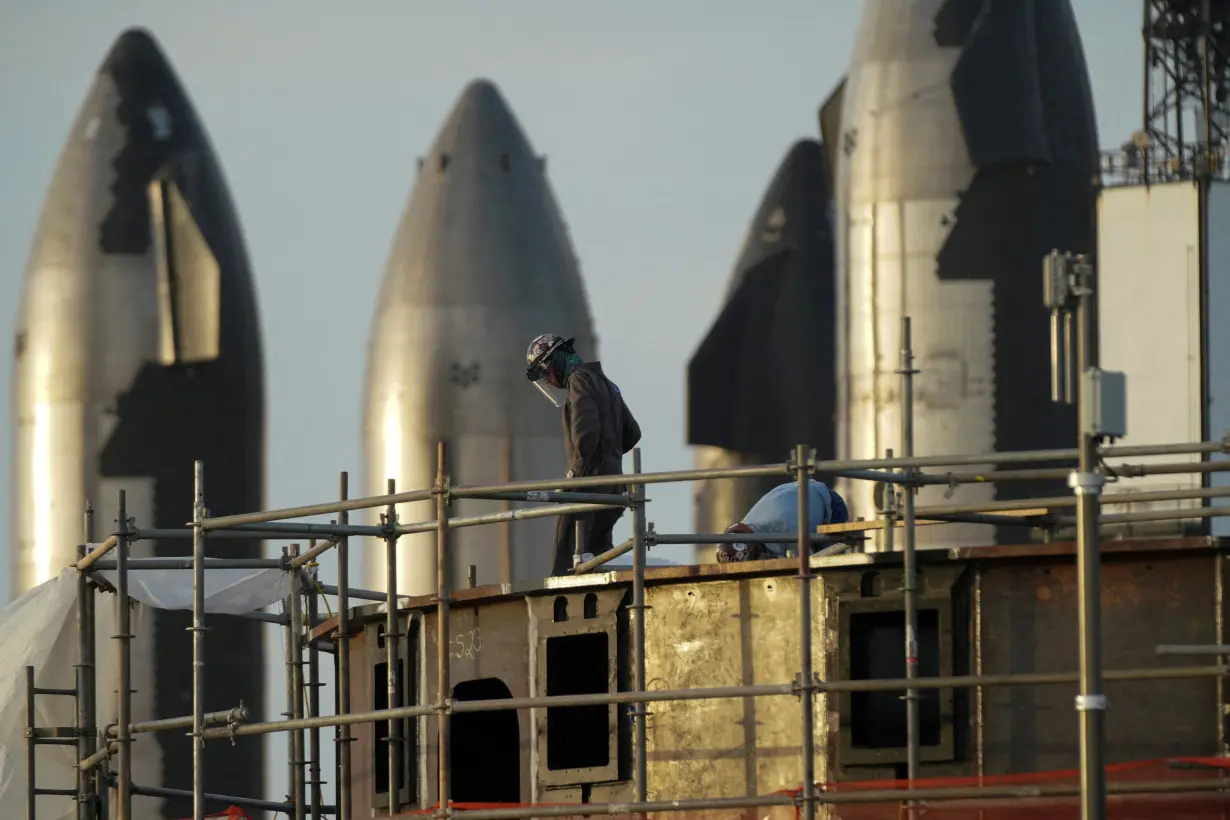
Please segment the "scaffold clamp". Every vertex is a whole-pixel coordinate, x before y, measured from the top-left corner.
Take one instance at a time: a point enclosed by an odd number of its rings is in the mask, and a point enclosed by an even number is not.
[[[1105,477],[1095,472],[1081,472],[1075,471],[1069,474],[1068,481],[1069,487],[1073,489],[1076,495],[1099,495],[1105,482]]]

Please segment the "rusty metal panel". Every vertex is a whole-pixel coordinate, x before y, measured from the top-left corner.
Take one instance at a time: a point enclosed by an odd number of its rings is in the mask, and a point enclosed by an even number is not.
[[[450,609],[449,626],[445,634],[450,661],[450,683],[454,691],[459,684],[494,677],[504,684],[513,698],[530,697],[527,640],[528,621],[524,599],[513,599],[496,602],[475,603]],[[419,808],[433,805],[439,799],[437,786],[439,721],[433,715],[421,721],[421,758],[419,771],[427,773],[420,784]],[[422,613],[422,666],[421,703],[432,704],[437,701],[437,618],[434,609]],[[532,771],[528,713],[518,709],[519,741],[518,767],[521,774],[521,802],[530,802],[531,796],[528,773]],[[484,761],[460,760],[454,755],[454,766],[484,765]]]
[[[1155,647],[1160,644],[1212,644],[1217,638],[1215,611],[1216,566],[1213,555],[1171,555],[1120,557],[1102,564],[1103,662],[1106,669],[1143,668],[1190,665],[1191,658],[1156,656]],[[987,563],[982,577],[980,655],[984,674],[1070,672],[1078,668],[1077,568],[1072,560]],[[1106,724],[1108,764],[1180,755],[1212,755],[1218,753],[1217,684],[1213,679],[1111,682],[1104,686],[1111,705]],[[1078,721],[1074,706],[1075,685],[986,687],[981,694],[983,706],[984,766],[987,775],[1075,768],[1078,764]]]
[[[372,806],[374,730],[374,723],[360,723],[351,725],[352,748],[351,761],[352,784],[351,794],[353,815],[357,817],[371,816]],[[354,712],[368,711],[374,708],[372,699],[374,663],[371,659],[372,650],[367,631],[362,630],[355,633],[350,640],[351,663],[351,705]]]
[[[558,594],[527,599],[534,632],[534,670],[537,693],[544,696],[554,694],[548,690],[548,643],[549,639],[600,633],[606,634],[606,692],[614,693],[621,688],[620,642],[623,637],[619,628],[619,615],[626,591],[622,586],[609,589],[558,590]],[[620,777],[620,740],[623,708],[611,703],[607,708],[607,765],[550,769],[548,757],[549,734],[547,709],[535,709],[534,719],[537,755],[535,773],[538,789],[617,781]],[[558,801],[558,794],[552,789],[550,801]]]
[[[785,683],[798,678],[800,637],[798,581],[785,575],[777,577],[700,581],[650,586],[646,591],[647,689],[667,689]],[[797,697],[774,697],[652,703],[648,727],[648,799],[675,799],[682,795],[734,797],[800,786],[801,708]],[[817,578],[812,585],[813,669],[821,679],[829,674],[823,586]],[[821,781],[829,779],[823,724],[832,707],[826,695],[817,699],[816,777]]]
[[[904,612],[903,572],[899,567],[881,566],[873,570],[826,574],[825,580],[830,600],[835,604],[838,639],[837,661],[832,676],[834,680],[849,680],[851,676],[852,616],[865,613]],[[935,610],[938,615],[938,675],[947,677],[955,674],[954,651],[959,642],[954,639],[954,631],[968,628],[966,624],[954,624],[954,590],[964,571],[963,564],[930,564],[917,572],[918,611]],[[862,748],[855,746],[852,730],[854,698],[850,692],[837,694],[839,725],[835,763],[841,770],[841,779],[892,776],[891,770],[869,770],[867,766],[884,766],[905,763],[907,754],[906,747]],[[954,763],[956,758],[956,723],[959,719],[954,708],[956,700],[954,689],[939,691],[939,743],[920,747],[920,763]],[[895,649],[902,662],[904,675],[904,642]],[[845,770],[852,766],[857,767],[852,773]]]

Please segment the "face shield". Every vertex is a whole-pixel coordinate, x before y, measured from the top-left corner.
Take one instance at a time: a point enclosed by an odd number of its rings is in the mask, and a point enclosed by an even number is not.
[[[548,371],[551,355],[560,343],[556,343],[543,350],[529,362],[526,371],[527,378],[533,386],[558,410],[561,406],[549,388]]]
[[[557,400],[547,388],[543,385],[541,380],[534,380],[532,383],[545,398],[558,410],[561,406]]]

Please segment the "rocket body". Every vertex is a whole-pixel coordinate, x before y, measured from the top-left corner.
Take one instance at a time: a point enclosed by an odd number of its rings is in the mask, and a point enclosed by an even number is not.
[[[743,466],[787,461],[798,443],[814,447],[820,460],[834,457],[835,364],[834,257],[828,160],[821,145],[814,140],[800,140],[791,147],[774,175],[755,214],[727,286],[723,307],[688,365],[688,443],[697,446],[696,461],[699,468]],[[698,533],[720,532],[740,519],[768,489],[792,478],[784,472],[780,477],[725,479],[697,482],[695,492],[695,526]],[[713,561],[712,545],[697,545],[697,562]]]
[[[86,95],[54,171],[26,269],[15,345],[13,498],[15,519],[12,592],[15,596],[53,577],[75,560],[87,500],[96,510],[96,541],[116,530],[118,492],[125,490],[127,511],[137,528],[182,528],[193,516],[193,460],[205,460],[207,508],[216,515],[261,509],[265,498],[263,364],[257,304],[239,221],[207,134],[170,65],[150,34],[130,29],[115,42]],[[138,721],[192,714],[191,612],[151,611],[140,617],[133,646],[133,719]],[[206,638],[207,711],[245,704],[256,715],[263,714],[262,626],[257,622],[215,615]],[[136,783],[190,788],[191,742],[176,732],[140,735],[133,746]],[[262,744],[207,746],[207,791],[261,796],[263,784]],[[105,595],[98,606],[100,722],[114,720],[113,598]],[[132,556],[190,556],[191,540],[135,542]],[[142,816],[180,817],[191,813],[190,801],[137,798]],[[211,555],[260,557],[262,542],[229,540]]]
[[[540,161],[498,88],[481,79],[466,87],[422,163],[390,253],[369,340],[364,409],[364,445],[368,494],[383,494],[391,477],[398,491],[429,488],[435,480],[437,441],[448,444],[450,480],[457,485],[563,476],[562,417],[525,378],[525,351],[531,340],[543,332],[575,337],[579,355],[597,359],[588,303],[567,229]],[[552,567],[555,519],[548,518],[456,530],[450,537],[454,587],[465,586],[468,566],[475,565],[479,585],[547,577]],[[434,532],[398,539],[397,587],[403,594],[428,594],[436,589],[436,549]],[[500,512],[521,504],[465,499],[451,503],[453,517]],[[386,589],[386,557],[378,553],[367,560],[363,575],[368,588]],[[398,517],[402,523],[433,520],[434,501],[399,504]]]
[[[1051,249],[1090,253],[1094,250],[1097,144],[1092,98],[1079,34],[1068,0],[867,0],[847,76],[821,112],[822,127],[840,122],[835,138],[839,356],[838,365],[838,455],[842,458],[880,458],[888,447],[901,454],[901,317],[912,318],[914,362],[914,436],[916,456],[1069,447],[1076,436],[1075,409],[1050,402],[1049,315],[1042,304],[1041,263]],[[930,487],[919,493],[919,503],[966,503],[1060,492],[1059,485],[1021,482],[999,486]],[[932,527],[918,533],[919,547],[994,544],[998,535],[987,525]],[[845,482],[852,516],[875,516],[870,482]]]

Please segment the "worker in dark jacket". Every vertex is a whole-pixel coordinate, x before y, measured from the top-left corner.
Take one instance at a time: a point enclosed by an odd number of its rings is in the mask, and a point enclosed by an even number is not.
[[[574,350],[574,339],[547,333],[534,339],[527,351],[527,377],[554,405],[560,406],[541,383],[545,379],[552,387],[567,391],[562,414],[563,422],[566,478],[622,474],[622,459],[641,439],[641,430],[616,385],[604,375],[600,362],[585,363]],[[583,551],[596,555],[612,547],[612,529],[625,510],[621,507],[558,517],[553,575],[564,575],[572,566],[576,543],[575,522],[581,520],[583,528]],[[623,486],[585,488],[585,492],[619,493],[627,491]]]

